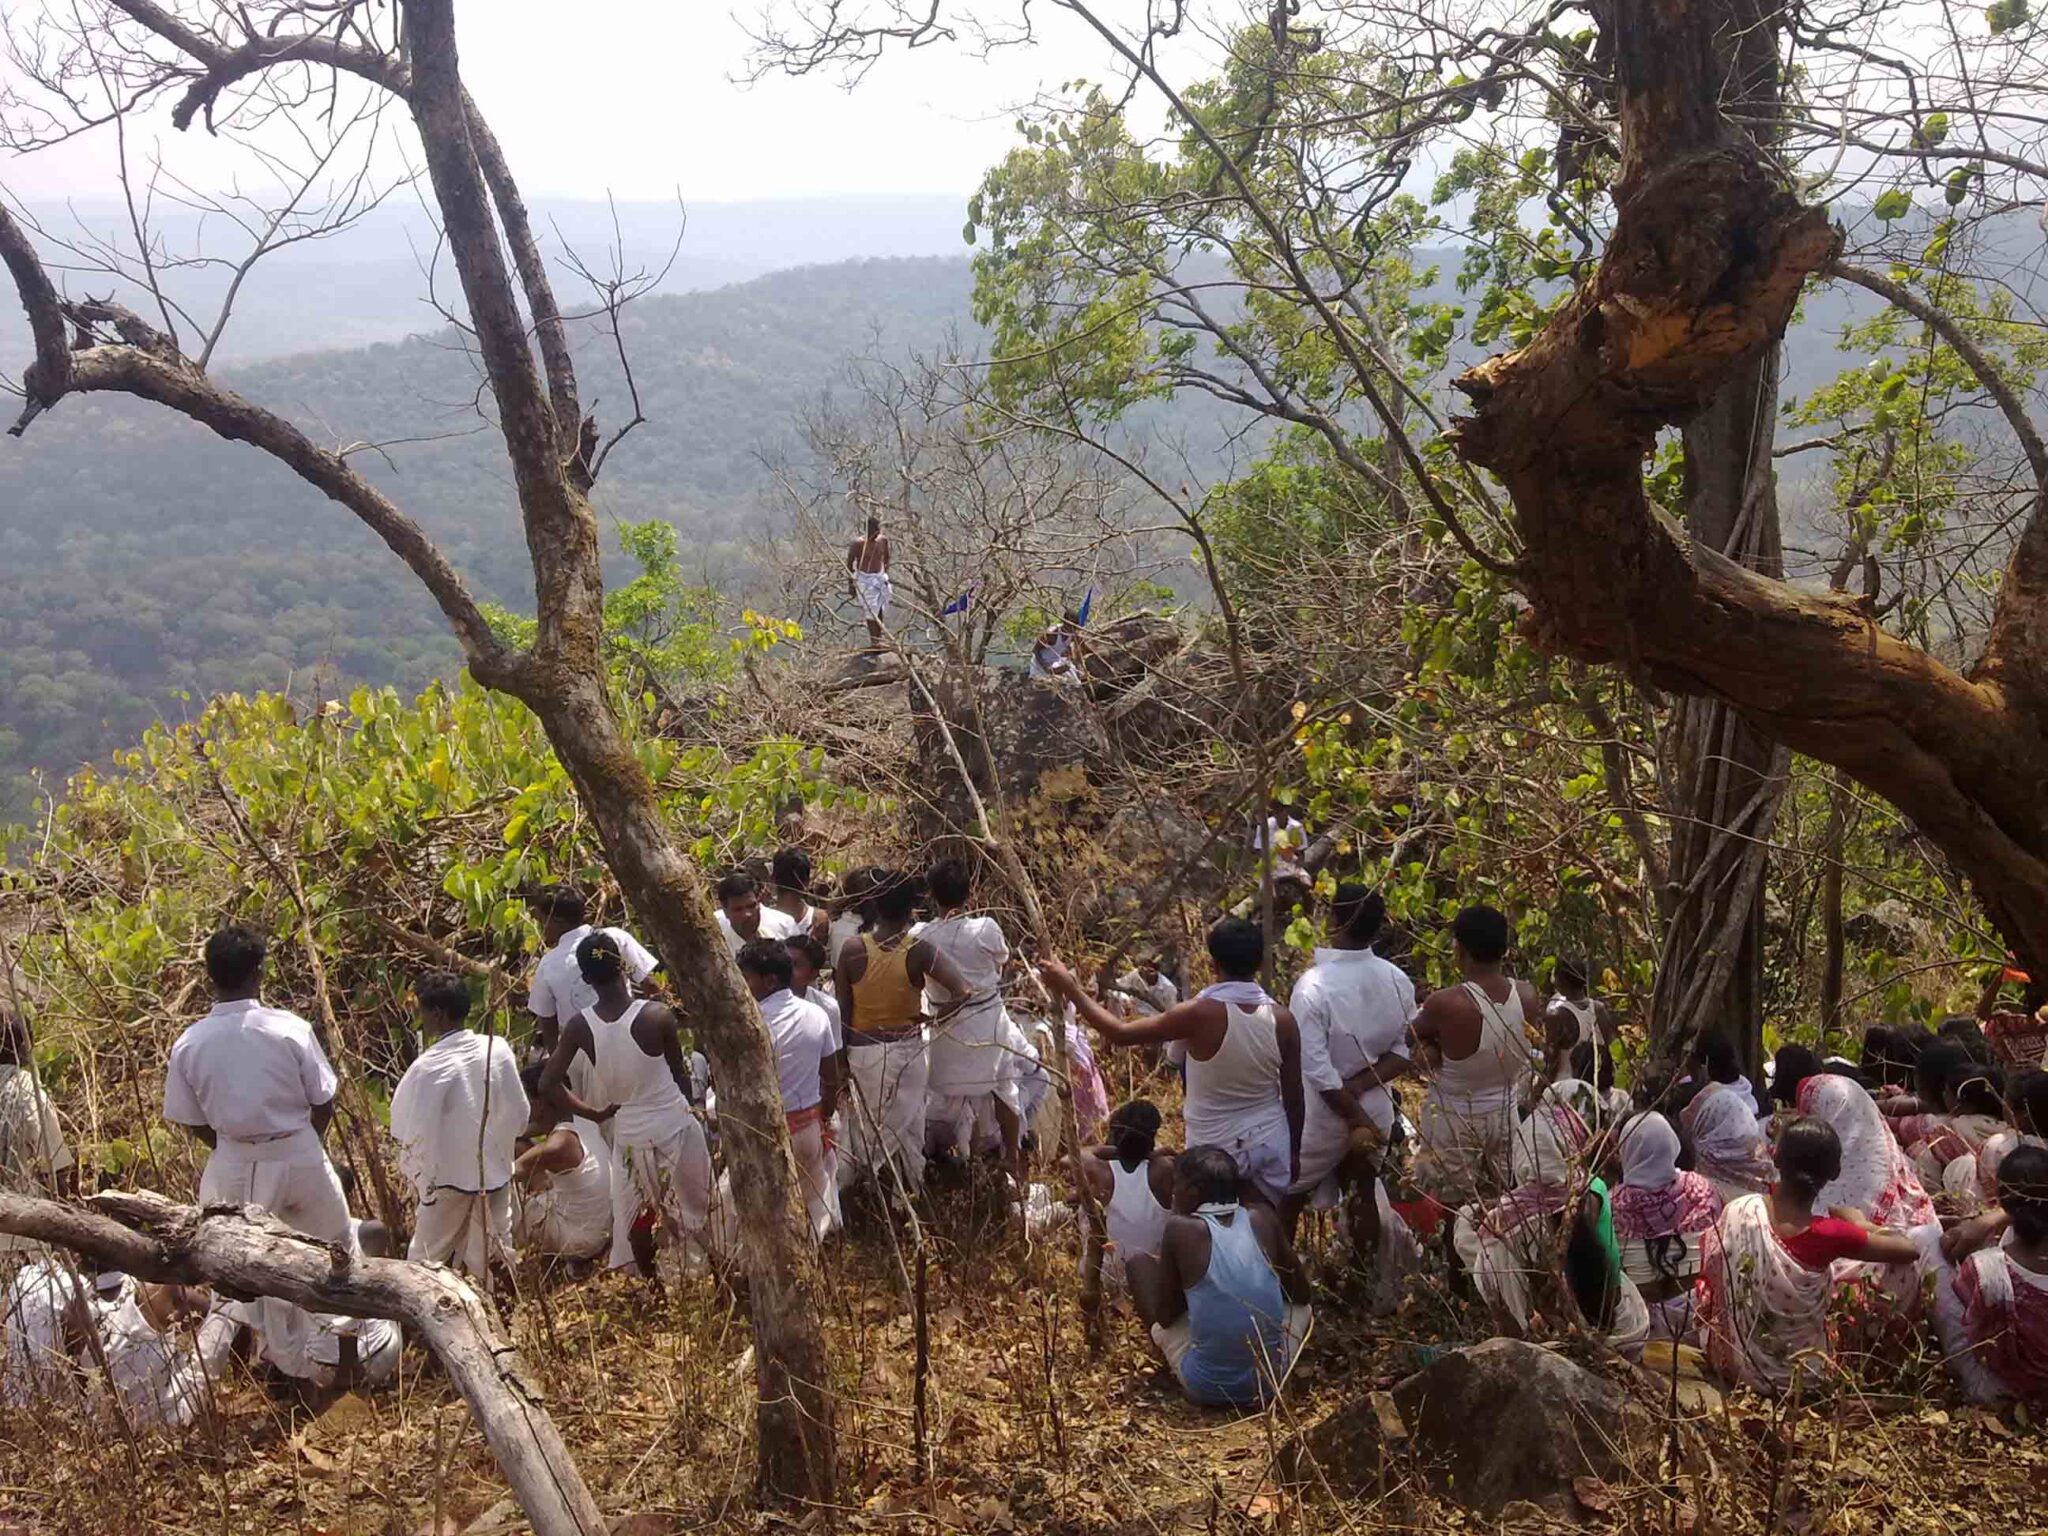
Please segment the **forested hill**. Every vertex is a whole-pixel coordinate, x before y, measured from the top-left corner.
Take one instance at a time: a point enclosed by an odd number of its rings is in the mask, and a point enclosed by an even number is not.
[[[430,601],[397,560],[351,517],[260,455],[146,403],[104,397],[69,400],[0,452],[0,819],[27,809],[22,774],[33,765],[60,773],[131,739],[160,712],[181,713],[177,693],[282,685],[325,667],[350,680],[415,684],[450,668],[456,651]],[[626,519],[667,516],[682,528],[692,564],[713,578],[738,570],[769,506],[762,456],[792,445],[799,409],[816,400],[853,354],[931,346],[965,318],[969,273],[962,259],[869,260],[791,270],[712,292],[651,298],[628,310],[623,328],[649,421],[612,460],[600,489],[600,512]],[[227,372],[231,386],[290,414],[323,442],[390,442],[353,460],[425,526],[484,596],[529,608],[527,564],[500,445],[475,412],[478,379],[447,334],[355,350],[307,353]],[[580,337],[585,397],[608,423],[623,420],[628,396],[607,336]]]

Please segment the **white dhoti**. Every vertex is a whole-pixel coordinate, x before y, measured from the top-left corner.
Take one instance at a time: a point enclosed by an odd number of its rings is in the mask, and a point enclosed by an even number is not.
[[[300,1233],[357,1251],[355,1234],[343,1189],[317,1134],[309,1126],[285,1136],[262,1142],[244,1142],[221,1136],[202,1174],[199,1191],[200,1204],[257,1205]],[[251,1327],[261,1339],[288,1354],[301,1354],[311,1322],[308,1314],[296,1305],[273,1298],[225,1304],[225,1314]]]
[[[1505,1192],[1513,1182],[1509,1153],[1517,1120],[1512,1097],[1448,1100],[1431,1091],[1423,1100],[1418,1128],[1418,1146],[1413,1167],[1414,1183],[1442,1203],[1452,1207]]]
[[[951,1150],[963,1155],[1002,1141],[997,1105],[1013,1113],[1017,1110],[1015,1029],[999,996],[991,996],[965,1006],[931,1034],[926,1104],[927,1145],[936,1150]]]
[[[489,1258],[496,1257],[510,1269],[515,1261],[511,1246],[512,1223],[510,1189],[508,1185],[480,1193],[441,1185],[423,1192],[415,1213],[415,1228],[407,1256],[411,1261],[450,1264],[480,1281],[487,1281]]]
[[[655,1210],[659,1227],[672,1242],[702,1241],[709,1218],[713,1191],[712,1166],[704,1129],[694,1115],[684,1112],[679,1120],[652,1126],[620,1126],[615,1130],[617,1159],[614,1166],[612,1239],[609,1265],[615,1269],[633,1263],[630,1233],[642,1209]]]
[[[888,607],[893,595],[892,583],[887,572],[855,572],[854,580],[857,594],[864,618],[878,622],[885,621]]]
[[[1184,1110],[1188,1146],[1218,1146],[1231,1154],[1248,1189],[1277,1207],[1291,1186],[1289,1128],[1283,1112],[1260,1110],[1246,1115],[1216,1117],[1202,1114],[1199,1110]]]
[[[611,1219],[609,1198],[600,1213],[583,1213],[561,1198],[561,1192],[551,1186],[532,1193],[514,1191],[513,1230],[519,1245],[543,1256],[588,1259],[607,1253],[610,1244]]]
[[[929,1067],[927,1048],[923,1038],[913,1037],[884,1044],[849,1045],[847,1055],[851,1094],[838,1178],[843,1188],[865,1173],[873,1173],[888,1186],[883,1164],[894,1161],[907,1188],[921,1189],[924,1166],[924,1137]]]

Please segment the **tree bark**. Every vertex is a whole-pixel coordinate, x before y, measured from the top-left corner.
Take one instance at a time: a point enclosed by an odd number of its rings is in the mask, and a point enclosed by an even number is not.
[[[606,1524],[515,1349],[499,1332],[488,1305],[466,1281],[445,1266],[361,1257],[298,1233],[254,1207],[177,1205],[152,1194],[116,1192],[93,1197],[90,1211],[34,1197],[0,1193],[0,1231],[59,1245],[151,1282],[213,1285],[240,1295],[278,1297],[321,1312],[395,1320],[426,1342],[474,1413],[492,1453],[537,1536],[605,1536]]]
[[[1595,9],[1615,61],[1622,162],[1615,186],[1616,224],[1598,269],[1524,350],[1484,362],[1455,381],[1474,406],[1449,435],[1458,453],[1496,473],[1511,494],[1524,548],[1514,579],[1531,601],[1532,639],[1551,651],[1621,664],[1672,690],[1723,699],[1780,744],[1839,767],[1897,806],[1969,877],[1986,910],[2028,964],[2048,969],[2048,805],[2039,793],[2048,757],[2029,653],[2048,654],[2048,515],[2039,499],[2002,586],[1994,668],[1966,678],[1883,629],[1863,602],[1790,588],[1685,535],[1647,501],[1641,466],[1663,426],[1697,418],[1724,385],[1778,342],[1806,279],[1829,268],[1839,244],[1822,211],[1803,208],[1768,159],[1720,116],[1725,74],[1716,39],[1740,21],[1730,0],[1609,0]]]

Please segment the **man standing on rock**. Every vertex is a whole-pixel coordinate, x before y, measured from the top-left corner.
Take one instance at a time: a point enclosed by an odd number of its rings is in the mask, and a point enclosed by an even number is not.
[[[189,1130],[212,1149],[198,1189],[201,1204],[256,1205],[308,1236],[355,1250],[356,1242],[344,1191],[320,1139],[333,1115],[337,1078],[310,1024],[293,1013],[263,1005],[260,995],[266,948],[264,938],[246,927],[228,926],[209,937],[204,958],[217,1000],[211,1012],[185,1030],[170,1051],[162,1106],[165,1119]],[[310,1324],[306,1312],[287,1302],[263,1299],[241,1306],[240,1315],[270,1344],[292,1354]]]
[[[886,627],[887,610],[892,597],[890,571],[891,553],[889,540],[882,534],[880,518],[871,515],[867,520],[865,536],[852,542],[849,546],[846,561],[852,595],[858,600],[867,626],[871,648],[880,648]]]

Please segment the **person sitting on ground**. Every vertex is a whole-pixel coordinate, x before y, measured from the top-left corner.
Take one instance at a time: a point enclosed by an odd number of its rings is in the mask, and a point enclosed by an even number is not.
[[[946,1020],[931,1032],[926,1107],[927,1151],[933,1154],[965,1162],[978,1144],[993,1142],[1001,1147],[1002,1164],[1022,1194],[1028,1182],[1021,1155],[1021,1123],[1016,1111],[1012,1064],[1015,1029],[1004,1004],[1003,976],[1011,948],[996,917],[969,911],[973,888],[972,871],[963,860],[943,859],[932,864],[924,880],[937,915],[918,930],[918,938],[951,963],[970,990],[963,997],[950,993],[941,983],[926,982],[927,1011]]]
[[[1706,1080],[1680,1115],[1680,1127],[1693,1148],[1695,1170],[1712,1184],[1724,1205],[1744,1194],[1767,1191],[1777,1171],[1757,1110],[1752,1085],[1743,1074],[1734,1046],[1721,1035],[1708,1035],[1696,1047],[1695,1064]]]
[[[1453,959],[1462,983],[1430,994],[1410,1030],[1431,1079],[1420,1113],[1414,1175],[1416,1184],[1448,1208],[1506,1189],[1510,1176],[1510,1143],[1516,1122],[1517,1098],[1534,1065],[1528,1026],[1538,1015],[1537,994],[1529,982],[1509,979],[1501,968],[1512,940],[1506,917],[1490,907],[1470,906],[1452,922]]]
[[[1062,621],[1043,630],[1034,638],[1029,675],[1034,680],[1051,681],[1064,685],[1079,685],[1083,679],[1073,655],[1079,628],[1076,615],[1068,614]]]
[[[1825,1120],[1839,1139],[1841,1173],[1817,1194],[1821,1209],[1852,1208],[1882,1228],[1903,1232],[1936,1219],[1936,1213],[1912,1165],[1871,1096],[1854,1079],[1824,1071],[1813,1051],[1797,1044],[1780,1047],[1775,1057],[1774,1095],[1783,1104],[1796,1107],[1798,1115]]]
[[[1823,1366],[1829,1353],[1828,1307],[1838,1260],[1901,1267],[1914,1264],[1919,1252],[1912,1237],[1876,1228],[1862,1210],[1824,1205],[1825,1192],[1844,1183],[1842,1140],[1828,1121],[1803,1114],[1781,1132],[1775,1154],[1779,1178],[1768,1194],[1744,1195],[1726,1206],[1717,1225],[1702,1237],[1698,1306],[1710,1363],[1723,1380],[1775,1393],[1789,1389],[1799,1371]]]
[[[1106,1283],[1124,1283],[1129,1259],[1137,1254],[1157,1258],[1173,1198],[1176,1154],[1156,1145],[1162,1115],[1152,1102],[1140,1099],[1121,1104],[1109,1117],[1109,1144],[1085,1148],[1077,1161],[1077,1176],[1093,1193],[1102,1210],[1107,1239],[1103,1271]],[[1091,1231],[1085,1239],[1096,1241]]]
[[[207,1287],[136,1283],[113,1305],[95,1309],[100,1353],[128,1423],[137,1430],[172,1433],[186,1429],[213,1406],[216,1386],[230,1358],[240,1323],[215,1301]]]
[[[65,1140],[55,1106],[36,1077],[29,1026],[7,997],[0,996],[0,1192],[69,1199],[77,1194],[77,1163]],[[0,1232],[0,1255],[33,1248],[31,1241]]]
[[[814,903],[812,899],[813,866],[809,855],[800,847],[786,846],[777,851],[771,863],[772,898],[767,905],[795,923],[794,932],[809,935],[822,943],[830,932],[830,913],[822,903]]]
[[[791,987],[792,968],[788,944],[762,938],[742,947],[737,961],[741,976],[757,1003],[775,1057],[785,1117],[814,1237],[822,1242],[837,1222],[825,1133],[829,1107],[838,1103],[839,1048],[830,1019],[820,1007],[796,997]],[[728,1171],[719,1206],[729,1223],[729,1246],[737,1250],[737,1209],[730,1196]]]
[[[598,993],[596,1003],[566,1025],[541,1077],[543,1094],[566,1103],[571,1113],[600,1125],[610,1121],[614,1153],[611,1267],[654,1277],[655,1233],[685,1248],[704,1239],[712,1191],[712,1168],[706,1133],[687,1102],[689,1076],[676,1016],[666,1004],[633,998],[619,946],[610,934],[594,931],[580,943],[576,956],[583,978]],[[590,1102],[568,1085],[578,1057],[588,1058]],[[649,1227],[637,1223],[643,1207],[657,1213]]]
[[[922,1188],[929,1061],[925,1037],[925,986],[931,980],[951,998],[966,1001],[974,991],[950,958],[909,930],[923,887],[913,875],[887,871],[872,895],[873,920],[834,960],[834,984],[844,1028],[851,1102],[839,1179],[843,1186],[867,1174],[883,1181],[884,1194],[892,1193],[886,1171],[893,1166],[906,1191]],[[949,1004],[933,1022],[943,1024],[959,1002]]]
[[[2010,1131],[2005,1100],[2006,1075],[2001,1068],[1966,1057],[1950,1066],[1945,1091],[1949,1107],[1939,1131],[1909,1150],[1925,1187],[1941,1193],[1946,1202],[1944,1209],[1964,1214],[1980,1204],[1976,1157],[1993,1138]]]
[[[1288,1005],[1299,1029],[1305,1093],[1300,1175],[1282,1210],[1291,1237],[1302,1211],[1314,1203],[1328,1208],[1343,1198],[1353,1251],[1364,1259],[1377,1254],[1384,1227],[1399,1222],[1380,1183],[1379,1162],[1392,1142],[1396,1111],[1387,1086],[1412,1070],[1406,1033],[1414,1014],[1413,987],[1405,973],[1373,951],[1372,944],[1384,923],[1385,905],[1379,894],[1361,883],[1339,885],[1329,914],[1327,940],[1295,985]]]
[[[1936,1033],[1938,1039],[1961,1047],[1972,1060],[1981,1064],[1993,1064],[1999,1059],[1979,1022],[1973,1016],[1953,1015],[1943,1020]]]
[[[403,1352],[403,1333],[396,1321],[315,1312],[303,1350],[294,1358],[281,1358],[272,1352],[267,1341],[258,1340],[264,1359],[281,1373],[321,1391],[343,1391],[384,1386],[396,1376]],[[358,1220],[354,1222],[359,1250],[369,1258],[391,1258],[392,1246],[388,1230],[377,1220]]]
[[[1867,1085],[1881,1104],[1892,1097],[1911,1091],[1919,1046],[1908,1032],[1888,1025],[1875,1025],[1865,1030],[1859,1055],[1859,1071]]]
[[[1934,1315],[1948,1364],[1971,1401],[1990,1404],[2015,1399],[2037,1409],[2048,1405],[2048,1146],[2016,1146],[2002,1160],[1997,1173],[1997,1202],[2005,1229],[2003,1240],[1977,1250],[1952,1269],[1935,1258],[1940,1248],[1923,1245],[1922,1254],[1935,1262]]]
[[[503,1038],[478,1033],[465,1025],[472,1004],[466,982],[450,972],[422,976],[415,987],[422,1037],[429,1042],[402,1077],[391,1099],[390,1122],[402,1167],[414,1185],[419,1200],[408,1258],[417,1262],[451,1263],[486,1283],[493,1258],[512,1268],[510,1184],[517,1140],[530,1114],[514,1051]]]
[[[522,1084],[529,1098],[530,1115],[513,1168],[514,1234],[521,1248],[544,1257],[587,1261],[604,1255],[610,1246],[613,1201],[610,1153],[595,1122],[574,1115],[562,1094],[543,1091],[543,1067],[535,1064],[522,1071]]]
[[[1126,1272],[1135,1306],[1190,1401],[1205,1406],[1263,1409],[1278,1393],[1309,1330],[1308,1284],[1275,1210],[1242,1202],[1237,1159],[1223,1147],[1195,1146],[1176,1159],[1172,1212],[1163,1228],[1157,1257],[1136,1253],[1126,1260]]]
[[[759,938],[779,942],[802,930],[801,923],[780,909],[762,904],[759,881],[742,869],[727,874],[718,881],[715,890],[719,908],[715,918],[731,953],[736,956],[743,945]]]
[[[590,899],[582,889],[568,884],[545,887],[533,896],[531,905],[540,927],[545,950],[535,968],[527,1005],[536,1022],[536,1043],[542,1061],[553,1048],[561,1025],[590,1006],[596,994],[583,979],[575,961],[578,946],[594,929],[589,921]],[[659,960],[622,927],[603,928],[618,947],[629,983],[637,988],[659,969]]]
[[[867,628],[871,648],[880,649],[885,631],[888,610],[893,594],[890,572],[891,558],[890,540],[883,534],[880,518],[870,515],[866,522],[865,535],[849,544],[846,560],[850,593],[857,601]]]
[[[1663,1114],[1652,1111],[1636,1115],[1621,1126],[1617,1140],[1622,1183],[1611,1191],[1612,1216],[1624,1274],[1636,1285],[1650,1313],[1650,1337],[1691,1342],[1694,1331],[1694,1283],[1698,1273],[1701,1235],[1717,1223],[1724,1204],[1711,1183],[1699,1173],[1681,1169],[1681,1138]]]
[[[1576,957],[1559,957],[1553,965],[1553,983],[1557,989],[1545,1007],[1546,1038],[1551,1034],[1550,1024],[1554,1019],[1570,1037],[1570,1047],[1586,1044],[1607,1058],[1611,1071],[1611,1052],[1619,1028],[1606,1004],[1591,997],[1589,987],[1591,968],[1585,961]]]
[[[86,1382],[80,1371],[92,1363],[90,1338],[96,1308],[102,1310],[118,1302],[132,1283],[118,1271],[88,1272],[67,1255],[55,1253],[30,1259],[15,1271],[0,1294],[0,1406],[18,1409],[45,1398],[84,1403]]]
[[[1227,915],[1208,929],[1207,946],[1221,979],[1189,1000],[1155,1016],[1126,1022],[1087,994],[1076,977],[1058,962],[1043,962],[1039,971],[1049,991],[1073,1006],[1079,1019],[1111,1044],[1130,1047],[1186,1041],[1186,1095],[1182,1114],[1191,1144],[1221,1147],[1236,1160],[1249,1197],[1278,1207],[1299,1178],[1304,1099],[1299,1031],[1291,1011],[1277,1005],[1257,980],[1263,963],[1264,937],[1258,924]]]
[[[1997,1205],[1997,1174],[2003,1158],[2022,1145],[2048,1149],[2048,1072],[2034,1069],[2013,1074],[2006,1089],[2007,1128],[1989,1137],[1980,1148],[1974,1160],[1974,1176],[1981,1206]],[[1959,1175],[1953,1164],[1944,1176],[1945,1187],[1954,1187]]]

